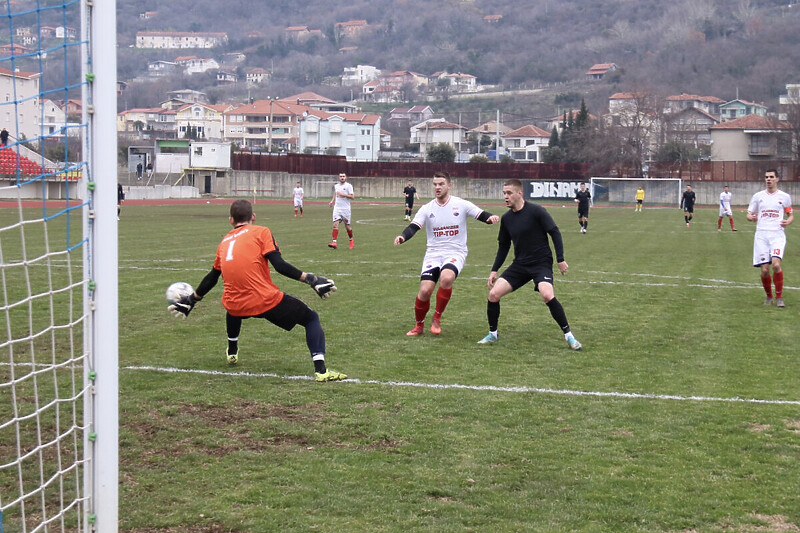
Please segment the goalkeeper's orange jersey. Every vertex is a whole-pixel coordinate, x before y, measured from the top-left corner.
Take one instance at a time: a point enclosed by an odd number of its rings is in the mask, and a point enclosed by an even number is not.
[[[242,317],[259,315],[275,307],[283,297],[283,293],[272,283],[270,267],[265,255],[273,251],[279,250],[270,230],[266,227],[247,224],[229,232],[219,245],[213,267],[222,272],[224,287],[222,298],[222,304],[231,315]]]

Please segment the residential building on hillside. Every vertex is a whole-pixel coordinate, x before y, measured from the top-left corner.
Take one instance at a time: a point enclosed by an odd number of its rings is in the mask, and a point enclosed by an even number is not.
[[[791,159],[793,154],[793,146],[792,129],[788,123],[753,114],[750,114],[740,118],[719,123],[710,127],[710,134],[713,142],[711,156],[714,161],[750,161],[784,159]]]
[[[786,84],[786,89],[787,93],[779,96],[779,110],[778,119],[784,121],[791,120],[796,122],[800,117],[800,83],[793,84]]]
[[[462,151],[462,147],[466,142],[466,128],[457,124],[450,123],[442,119],[431,119],[415,125],[410,128],[410,144],[419,144],[419,152],[425,154],[430,146],[435,144],[444,143],[453,146],[457,153]]]
[[[440,72],[434,74],[429,78],[428,87],[436,91],[441,91],[446,90],[452,92],[475,92],[479,89],[476,77],[469,74]]]
[[[213,58],[200,58],[193,55],[191,56],[180,56],[175,59],[175,63],[179,65],[183,68],[185,74],[190,75],[192,74],[203,73],[209,70],[220,68],[220,64]]]
[[[703,111],[716,117],[720,116],[720,106],[726,102],[719,98],[712,96],[703,96],[683,93],[679,95],[674,95],[666,97],[664,103],[664,113],[675,113],[688,108],[695,108]]]
[[[185,103],[209,103],[208,95],[205,92],[188,89],[182,89],[178,90],[170,91],[167,93],[170,98],[178,99]]]
[[[57,103],[49,99],[43,99],[41,107],[41,125],[45,135],[52,137],[50,138],[76,137],[81,134],[81,129],[79,121],[70,122],[64,109]]]
[[[411,124],[418,124],[428,120],[434,116],[434,111],[428,106],[419,105],[411,107],[400,107],[392,109],[389,114],[389,122],[408,122]]]
[[[137,108],[123,111],[117,114],[117,131],[121,133],[126,133],[130,135],[136,135],[142,139],[177,139],[176,111],[159,107],[154,108]]]
[[[221,67],[217,70],[216,79],[217,85],[232,85],[238,83],[238,76],[236,68],[228,67]]]
[[[361,86],[366,83],[375,79],[381,74],[380,70],[373,66],[367,65],[358,65],[355,67],[344,67],[341,82],[341,86]]]
[[[468,134],[472,134],[494,136],[499,133],[501,136],[513,130],[511,128],[494,120],[491,120],[467,131]]]
[[[717,117],[701,109],[693,107],[688,107],[669,114],[664,115],[664,131],[665,141],[673,141],[694,146],[696,147],[711,144],[712,139],[709,128],[721,122]]]
[[[179,69],[179,65],[177,63],[163,60],[156,60],[148,63],[148,77],[163,77],[177,73]]]
[[[355,105],[336,101],[325,97],[313,92],[305,92],[279,99],[281,102],[291,103],[308,106],[310,108],[328,112],[335,112],[354,113],[357,109]]]
[[[313,109],[299,118],[299,144],[298,149],[303,152],[318,154],[339,155],[344,156],[349,160],[377,161],[381,143],[380,116],[361,113],[329,113]]]
[[[246,72],[246,78],[248,85],[252,86],[256,86],[262,84],[265,79],[269,79],[271,75],[270,72],[262,68],[258,67],[256,68],[248,69]]]
[[[223,112],[223,134],[224,140],[237,143],[240,147],[250,149],[264,149],[270,146],[283,148],[291,151],[297,147],[297,138],[299,133],[298,122],[304,112],[308,113],[315,110],[307,106],[291,103],[279,100],[258,100]]]
[[[183,106],[176,111],[177,138],[184,138],[191,137],[215,141],[223,140],[223,112],[236,108],[235,104],[225,104],[215,105],[194,103]]]
[[[213,48],[222,46],[228,43],[228,37],[226,33],[222,32],[171,32],[141,31],[136,33],[136,48],[155,49],[174,49],[197,48]]]
[[[604,76],[619,69],[615,63],[600,63],[594,65],[586,72],[586,76],[591,79],[598,80],[603,79]]]
[[[483,18],[484,22],[491,23],[498,23],[503,17],[503,15],[499,14],[494,14],[492,15],[485,15]]]
[[[765,105],[740,99],[736,99],[720,105],[720,117],[722,121],[733,120],[744,117],[748,115],[754,115],[763,117],[767,117],[767,108]]]
[[[509,154],[515,161],[524,162],[542,162],[542,150],[548,147],[550,133],[549,133],[534,125],[527,125],[502,135],[503,141],[503,145]]]
[[[351,38],[357,36],[367,29],[368,25],[366,20],[351,20],[344,22],[337,22],[334,26],[336,31],[341,33],[342,36]]]
[[[12,107],[7,105],[4,113],[0,113],[0,128],[5,128],[10,133],[11,141],[24,138],[33,139],[40,135],[39,125],[40,121],[39,91],[40,85],[40,73],[16,71],[0,68],[0,94],[6,94],[6,104],[10,103],[13,94],[19,102]]]

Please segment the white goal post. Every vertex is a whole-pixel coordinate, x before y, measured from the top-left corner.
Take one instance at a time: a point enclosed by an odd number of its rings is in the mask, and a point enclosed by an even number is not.
[[[0,56],[0,84],[6,88],[0,118],[9,142],[0,148],[0,532],[116,532],[118,528],[118,289],[117,266],[116,0],[51,0],[45,3],[7,2],[0,40],[9,44],[9,52]]]
[[[678,178],[629,178],[607,177],[592,177],[590,181],[590,191],[594,204],[619,205],[634,205],[637,190],[642,187],[645,192],[644,207],[679,207],[682,190],[682,180]]]

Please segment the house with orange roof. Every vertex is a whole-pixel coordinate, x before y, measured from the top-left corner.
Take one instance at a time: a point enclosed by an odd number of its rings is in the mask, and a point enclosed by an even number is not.
[[[368,28],[367,20],[359,19],[361,20],[352,20],[344,22],[337,22],[334,26],[337,31],[341,32],[341,34],[347,37],[355,37]]]
[[[502,135],[503,143],[507,152],[515,161],[522,162],[542,162],[542,157],[541,150],[548,147],[550,135],[551,134],[534,125],[526,125]]]
[[[360,113],[330,113],[318,110],[313,110],[299,117],[299,129],[298,146],[299,150],[305,153],[335,155],[345,156],[348,160],[371,161],[377,161],[381,146],[380,115]]]
[[[223,112],[223,139],[230,142],[236,142],[240,147],[252,149],[264,149],[270,145],[282,147],[288,150],[296,149],[299,130],[298,123],[302,114],[314,111],[311,107],[282,100],[256,100],[251,103],[243,104]]]
[[[725,121],[710,127],[710,133],[713,144],[711,154],[712,161],[740,161],[787,160],[793,158],[793,134],[791,125],[785,122],[754,114],[750,114],[736,119]]]
[[[591,79],[598,80],[603,79],[604,76],[619,69],[615,63],[599,63],[594,65],[586,72],[586,76]]]
[[[491,15],[485,15],[483,18],[484,22],[491,23],[497,23],[503,18],[503,14],[495,14]]]
[[[117,131],[121,133],[136,134],[142,139],[173,139],[177,138],[176,116],[176,111],[159,107],[153,108],[136,108],[123,111],[117,114]]]
[[[265,79],[269,79],[271,74],[265,69],[258,67],[250,69],[246,70],[246,81],[249,86],[256,86],[261,84]]]

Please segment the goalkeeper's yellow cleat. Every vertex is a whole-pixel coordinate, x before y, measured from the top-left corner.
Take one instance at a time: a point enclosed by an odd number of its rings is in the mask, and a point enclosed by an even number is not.
[[[233,366],[237,365],[238,363],[238,351],[237,349],[237,353],[232,354],[228,353],[228,349],[226,347],[226,360],[228,365]]]
[[[339,381],[347,378],[347,374],[340,373],[329,369],[324,373],[315,373],[315,381],[318,382]]]

